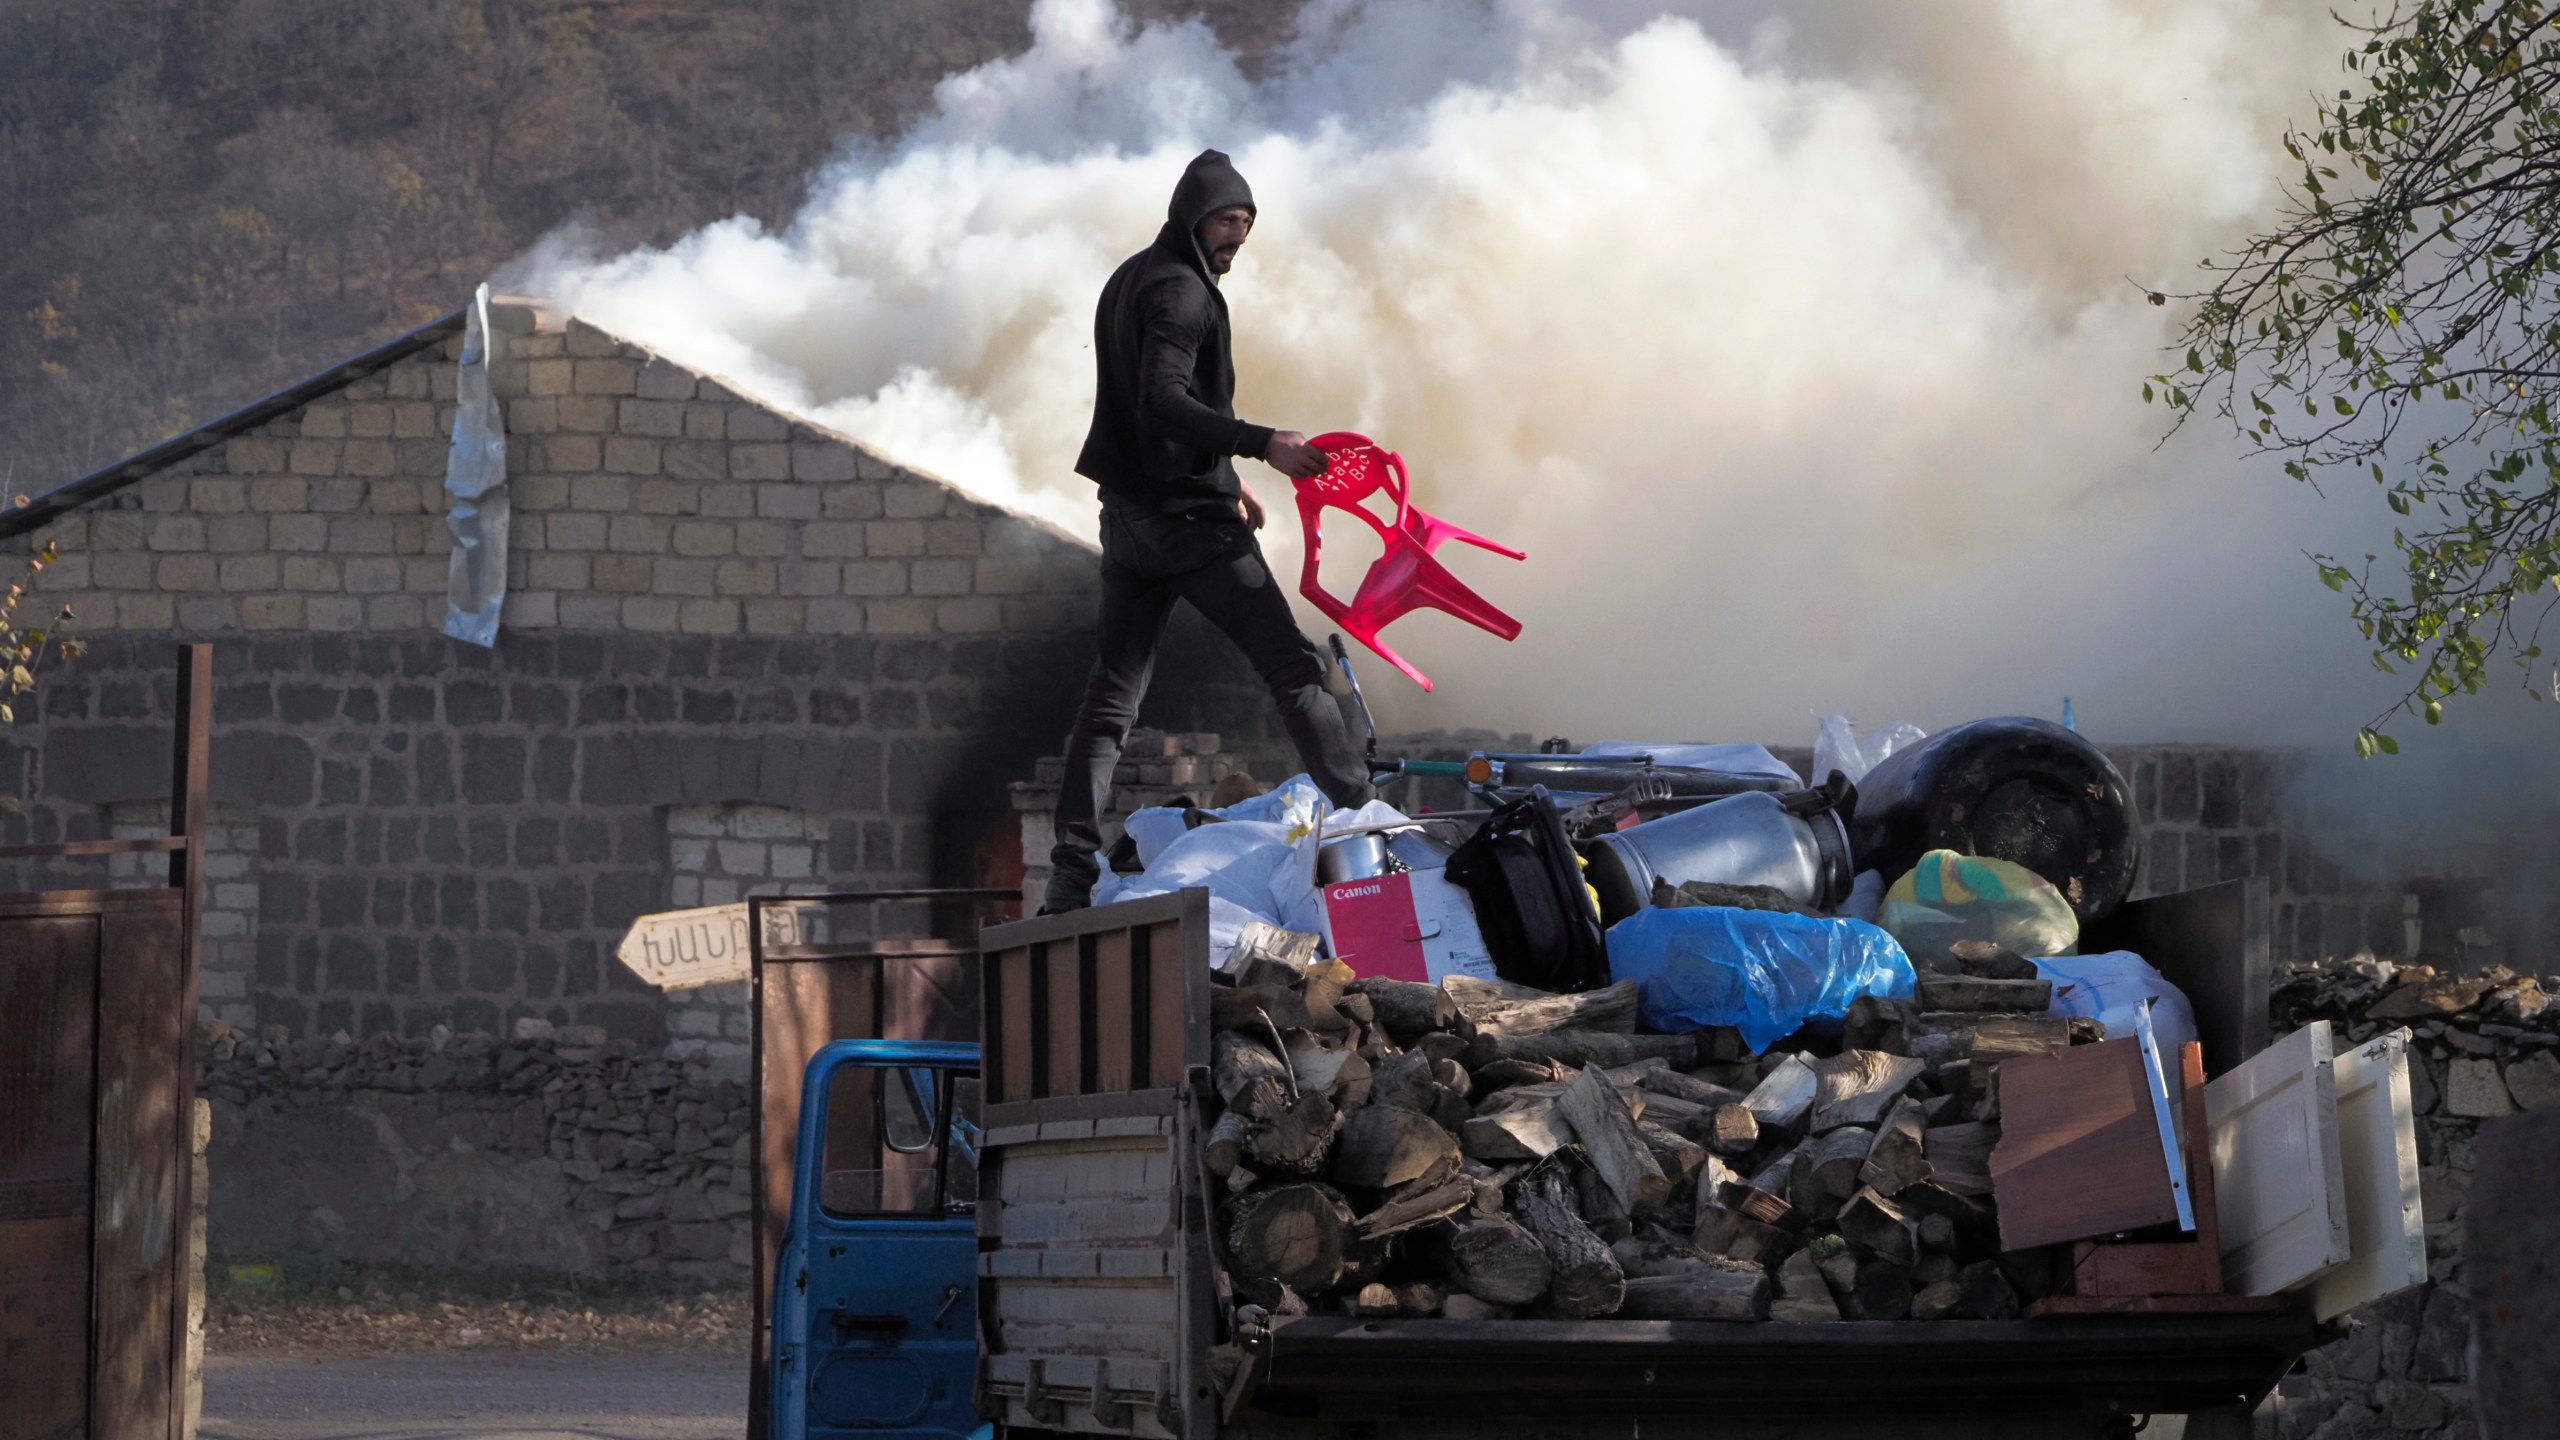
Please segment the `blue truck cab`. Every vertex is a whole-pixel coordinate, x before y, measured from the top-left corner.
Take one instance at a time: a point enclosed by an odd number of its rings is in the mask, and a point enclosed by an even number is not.
[[[973,1407],[977,1354],[976,1253],[978,1045],[946,1042],[839,1040],[820,1048],[804,1072],[788,1222],[775,1273],[769,1375],[770,1433],[777,1440],[825,1440],[850,1436],[956,1440],[986,1432]]]

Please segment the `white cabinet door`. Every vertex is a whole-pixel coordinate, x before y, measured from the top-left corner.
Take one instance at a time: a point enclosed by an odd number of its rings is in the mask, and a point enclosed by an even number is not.
[[[2317,1278],[2312,1291],[2316,1315],[2323,1321],[2425,1281],[2428,1273],[2407,1050],[2410,1031],[2402,1029],[2372,1039],[2336,1056],[2333,1065],[2351,1252],[2347,1261]]]
[[[2270,1295],[2297,1287],[2350,1256],[2349,1231],[2340,1148],[2330,1026],[2323,1020],[2291,1034],[2207,1085],[2208,1118],[2226,1288],[2236,1295]]]

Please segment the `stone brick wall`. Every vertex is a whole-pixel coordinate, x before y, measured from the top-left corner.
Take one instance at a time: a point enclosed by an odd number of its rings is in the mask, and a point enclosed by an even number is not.
[[[669,1274],[739,1284],[748,1272],[749,1096],[738,1080],[719,1076],[699,1041],[642,1049],[591,1029],[526,1021],[505,1041],[436,1028],[421,1037],[286,1037],[279,1029],[251,1036],[214,1026],[200,1047],[198,1088],[211,1105],[213,1191],[208,1234],[213,1264],[279,1263],[304,1280],[344,1263],[389,1263],[466,1271]]]
[[[2395,1435],[2476,1437],[2470,1382],[2471,1297],[2465,1274],[2466,1207],[2475,1175],[2473,1147],[2480,1128],[2518,1111],[2560,1108],[2560,1010],[2549,1003],[2560,976],[2519,976],[2500,967],[2464,979],[2368,959],[2292,965],[2272,1001],[2277,1034],[2328,1019],[2341,1048],[2407,1023],[2415,1033],[2409,1054],[2430,1282],[2347,1318],[2342,1337],[2307,1356],[2303,1373],[2286,1378],[2254,1418],[2258,1440],[2376,1440]]]
[[[165,806],[172,642],[216,640],[216,731],[204,1014],[243,1028],[280,1024],[296,1035],[501,1031],[518,1017],[595,1024],[644,1043],[666,1039],[669,1007],[624,976],[609,951],[632,916],[684,902],[668,822],[675,809],[769,806],[805,817],[815,887],[974,883],[1005,862],[985,841],[1010,829],[1006,785],[1057,744],[1089,657],[1096,560],[1085,544],[991,506],[590,327],[501,304],[492,384],[507,412],[513,521],[506,623],[494,652],[441,637],[448,556],[441,487],[455,382],[452,342],[390,365],[112,495],[44,531],[66,549],[40,593],[73,604],[94,650],[52,680],[38,716],[0,740],[0,785],[33,801],[0,835],[29,842],[159,830]],[[1275,728],[1267,699],[1233,651],[1189,624],[1170,647],[1150,714],[1249,735]],[[0,865],[0,885],[98,884],[105,865]]]

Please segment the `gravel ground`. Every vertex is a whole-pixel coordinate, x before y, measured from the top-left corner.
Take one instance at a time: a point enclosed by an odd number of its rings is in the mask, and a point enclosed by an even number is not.
[[[359,1359],[213,1355],[206,1361],[203,1436],[208,1440],[629,1440],[736,1440],[745,1430],[746,1382],[743,1359],[680,1355],[552,1353],[536,1355],[411,1354]]]
[[[743,1435],[747,1389],[748,1302],[745,1295],[555,1282],[466,1282],[445,1276],[382,1270],[344,1274],[315,1285],[237,1283],[217,1270],[208,1299],[203,1435],[209,1440],[687,1440]]]

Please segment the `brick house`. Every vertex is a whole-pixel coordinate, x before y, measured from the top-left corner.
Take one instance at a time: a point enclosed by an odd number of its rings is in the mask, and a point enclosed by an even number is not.
[[[79,838],[162,823],[172,642],[217,642],[214,853],[203,988],[206,1017],[306,1034],[500,1030],[518,1016],[594,1025],[643,1045],[691,1035],[726,1046],[744,1020],[730,995],[660,998],[613,963],[610,950],[634,915],[770,887],[835,888],[1008,882],[1020,873],[1006,787],[1057,746],[1089,655],[1096,566],[1091,546],[781,413],[726,384],[532,302],[500,302],[491,383],[505,413],[513,520],[503,630],[493,651],[443,637],[449,546],[443,489],[464,316],[459,311],[273,397],[45,495],[0,521],[12,545],[62,542],[37,599],[72,603],[93,652],[49,680],[39,719],[0,736],[0,784],[29,800],[11,839]],[[1170,647],[1149,722],[1271,747],[1278,734],[1259,686],[1231,649],[1206,638]],[[98,867],[69,863],[6,885],[97,884]]]

